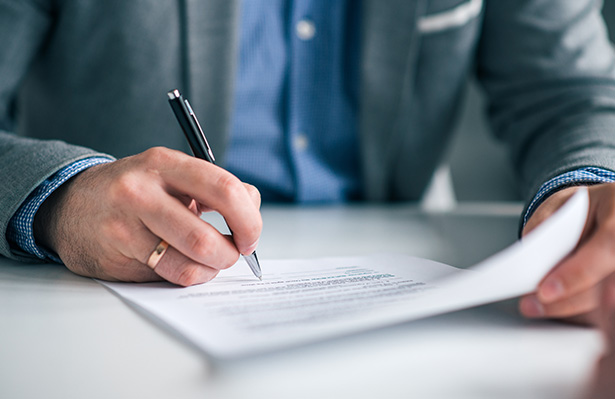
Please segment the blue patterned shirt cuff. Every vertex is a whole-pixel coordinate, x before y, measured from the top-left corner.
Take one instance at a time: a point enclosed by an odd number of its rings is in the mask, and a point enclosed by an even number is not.
[[[86,169],[96,165],[111,162],[111,159],[102,157],[91,157],[74,162],[60,170],[40,184],[28,197],[21,205],[17,212],[12,216],[7,229],[7,240],[26,253],[33,255],[41,259],[50,259],[61,264],[61,260],[54,254],[42,248],[37,245],[34,238],[33,227],[34,217],[40,206],[56,189],[72,177]]]
[[[539,205],[549,196],[555,192],[564,188],[577,185],[586,185],[615,182],[615,172],[610,171],[594,167],[587,167],[565,173],[553,178],[542,185],[533,199],[530,203],[524,216],[523,223],[524,227],[530,217]]]

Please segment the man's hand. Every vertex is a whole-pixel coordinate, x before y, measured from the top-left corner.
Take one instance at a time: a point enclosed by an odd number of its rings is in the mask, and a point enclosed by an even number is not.
[[[596,324],[598,320],[599,290],[601,282],[615,270],[615,184],[599,184],[588,188],[590,201],[588,218],[579,244],[576,249],[551,271],[539,285],[536,293],[525,296],[520,303],[520,310],[524,316],[534,318],[560,318],[583,324]],[[523,234],[529,232],[556,211],[578,188],[572,187],[557,192],[544,201],[536,210],[526,225]]]
[[[594,380],[590,388],[588,399],[603,399],[615,397],[615,367],[615,274],[611,274],[604,282],[602,289],[599,312],[599,324],[606,340],[606,351],[599,361],[596,368]]]
[[[220,270],[232,266],[241,254],[247,255],[255,250],[263,226],[259,211],[260,195],[254,187],[241,182],[230,173],[212,164],[177,151],[164,148],[154,148],[140,154],[106,164],[95,166],[77,175],[58,189],[43,203],[35,218],[34,232],[37,243],[57,253],[68,268],[77,274],[109,280],[144,282],[163,279],[184,286],[210,281]],[[226,220],[233,234],[232,240],[199,218],[202,209],[218,211]],[[170,244],[154,271],[146,265],[148,258],[162,239]]]

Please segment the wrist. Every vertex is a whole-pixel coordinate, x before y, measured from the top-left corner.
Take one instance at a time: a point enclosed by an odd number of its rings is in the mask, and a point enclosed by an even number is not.
[[[80,180],[84,179],[94,170],[104,165],[98,164],[81,171],[64,182],[51,193],[41,204],[34,217],[33,224],[33,233],[34,239],[38,246],[53,254],[59,255],[61,253],[60,242],[67,242],[64,239],[66,229],[64,225],[70,222],[69,218],[72,207],[70,199],[74,191],[74,187],[78,185]]]

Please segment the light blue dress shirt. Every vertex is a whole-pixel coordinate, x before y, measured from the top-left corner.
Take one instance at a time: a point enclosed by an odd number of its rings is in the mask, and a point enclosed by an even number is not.
[[[256,185],[265,201],[292,201],[300,203],[335,202],[360,199],[360,185],[357,129],[358,65],[358,2],[350,0],[249,0],[242,3],[242,17],[239,62],[230,148],[225,167],[241,179]]]

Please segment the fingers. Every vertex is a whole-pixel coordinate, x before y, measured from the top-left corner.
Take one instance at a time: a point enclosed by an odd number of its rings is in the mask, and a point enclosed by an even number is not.
[[[612,398],[615,391],[615,380],[612,378],[615,373],[615,274],[611,274],[603,283],[600,298],[599,323],[604,334],[607,345],[606,351],[599,361],[595,373],[589,394],[585,397],[594,399],[607,398]]]
[[[162,178],[172,190],[188,195],[193,198],[205,207],[219,212],[225,219],[233,233],[235,245],[242,254],[249,254],[254,251],[262,228],[262,222],[258,208],[260,204],[260,197],[256,189],[249,185],[245,185],[238,179],[227,171],[201,160],[190,157],[184,156],[177,160],[178,164],[174,166],[161,171]]]
[[[256,187],[252,185],[247,183],[243,183],[244,186],[251,198],[254,205],[257,209],[260,209],[261,203],[261,197],[260,193]],[[198,207],[199,213],[212,211],[212,209],[203,204],[198,203],[193,200],[196,205]],[[190,207],[196,206],[191,204],[190,203]]]
[[[141,222],[156,236],[164,240],[193,261],[219,269],[228,267],[237,261],[240,252],[248,255],[254,251],[262,226],[259,210],[260,196],[257,189],[241,182],[231,174],[214,165],[179,152],[157,147],[135,157],[140,169],[148,172],[147,178],[130,176],[120,185],[123,194],[116,195],[122,203],[129,202]],[[233,232],[233,242],[227,239],[214,228],[200,219],[200,210],[211,209],[220,212]],[[142,249],[138,249],[139,255],[144,257]]]
[[[213,261],[218,267],[212,267],[189,258],[169,244],[169,246],[153,269],[147,265],[149,258],[161,240],[144,225],[132,232],[132,238],[117,246],[127,258],[134,258],[133,260],[122,265],[115,262],[119,267],[112,269],[113,275],[118,279],[125,281],[151,281],[163,279],[178,285],[187,286],[207,282],[216,276],[220,268],[220,264],[214,258]],[[221,239],[230,250],[230,260],[225,267],[235,264],[239,255],[230,239],[218,233]],[[123,275],[124,270],[131,270],[130,275]],[[211,245],[216,246],[215,240],[212,240]],[[196,217],[188,210],[192,217]]]
[[[585,324],[593,324],[595,321],[595,315],[591,313],[597,308],[599,301],[599,294],[597,289],[592,289],[550,304],[544,304],[533,293],[522,298],[520,302],[520,310],[523,315],[529,318],[569,318],[581,315],[585,316],[576,321]]]
[[[596,286],[615,269],[615,262],[613,248],[611,244],[613,235],[610,231],[603,229],[598,231],[569,257],[551,272],[541,283],[538,288],[537,295],[542,304],[550,304],[571,297]]]
[[[599,184],[589,188],[590,204],[587,221],[577,249],[548,274],[539,285],[536,294],[522,299],[519,310],[528,317],[564,317],[569,320],[581,321],[595,323],[598,319],[598,310],[600,286],[604,279],[615,271],[615,233],[615,184]],[[551,196],[539,206],[526,226],[525,233],[551,215],[574,192],[575,188],[567,188]]]
[[[598,317],[596,312],[599,302],[600,283],[613,271],[615,264],[609,243],[610,233],[605,229],[597,231],[571,255],[552,271],[540,284],[536,293],[523,298],[520,303],[520,310],[523,315],[530,318],[566,318],[574,322],[585,324],[596,324]]]
[[[218,274],[219,270],[193,261],[185,256],[175,249],[169,246],[154,269],[135,259],[131,259],[124,262],[116,262],[111,264],[103,270],[97,277],[112,281],[114,280],[134,282],[156,281],[165,280],[178,285],[187,286],[204,283],[211,280]]]
[[[261,197],[260,193],[256,187],[252,185],[247,183],[243,183],[244,186],[253,202],[254,206],[258,209],[260,209],[261,203]]]
[[[193,261],[185,256],[174,248],[169,247],[155,269],[156,273],[167,281],[183,286],[189,286],[206,282],[211,280],[218,274],[219,270]]]
[[[113,281],[136,282],[143,282],[160,281],[164,279],[146,265],[136,260],[125,258],[123,262],[111,262],[103,268],[98,269],[98,275],[93,277],[100,278],[106,280]]]
[[[216,275],[220,269],[229,267],[236,263],[240,254],[238,249],[243,245],[245,253],[252,253],[261,230],[260,208],[260,195],[257,189],[251,185],[242,183],[231,174],[215,166],[197,159],[176,153],[178,159],[173,159],[173,167],[164,168],[164,163],[168,150],[161,150],[162,155],[154,152],[153,158],[162,156],[163,160],[157,160],[157,164],[161,165],[160,173],[163,181],[162,190],[148,193],[157,200],[141,203],[140,219],[147,230],[151,232],[151,238],[142,240],[147,243],[147,249],[140,248],[140,261],[144,262],[160,239],[164,239],[170,246],[154,271],[164,279],[180,285],[190,285],[208,281]],[[205,208],[216,210],[224,216],[234,234],[232,240],[199,218],[200,212]],[[185,198],[195,198],[188,202]],[[251,244],[241,244],[242,240]]]
[[[212,226],[202,220],[180,202],[171,197],[161,196],[157,202],[142,212],[141,219],[145,226],[156,236],[166,241],[173,247],[187,257],[198,263],[212,266],[218,269],[226,268],[234,264],[239,256],[239,253],[233,242],[228,239]],[[150,245],[150,252],[155,247]]]
[[[615,273],[613,273],[604,281],[600,297],[600,301],[599,324],[605,336],[608,346],[608,348],[611,353],[615,353]]]

